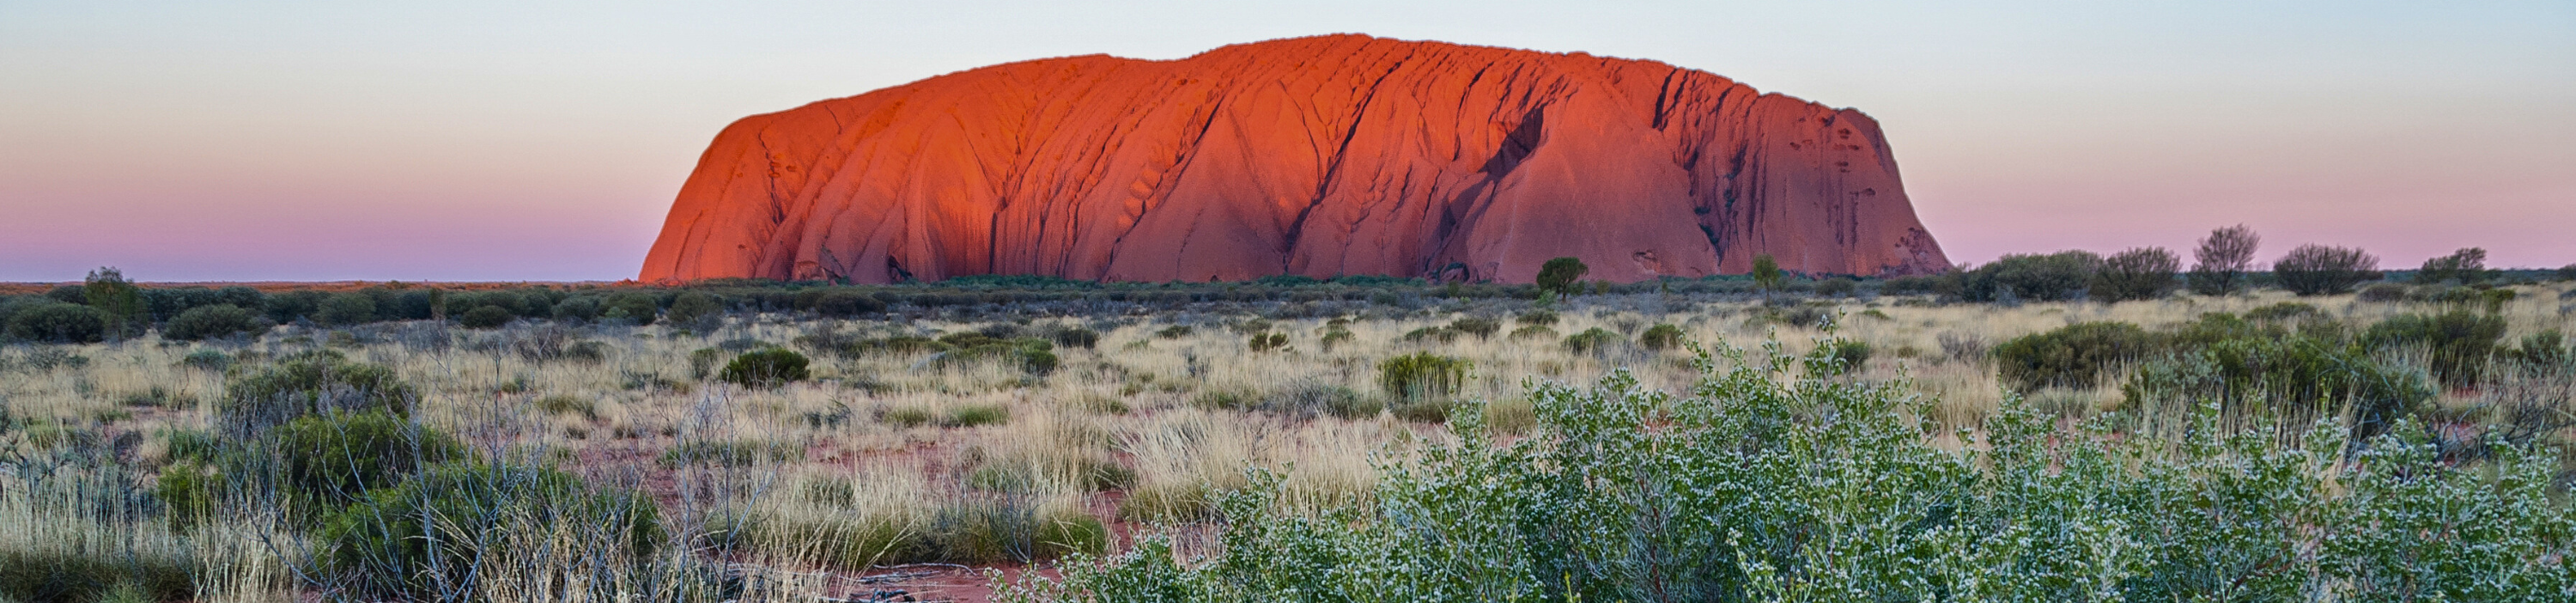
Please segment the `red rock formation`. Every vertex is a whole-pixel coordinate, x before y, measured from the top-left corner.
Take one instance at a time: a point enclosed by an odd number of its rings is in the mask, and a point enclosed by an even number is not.
[[[1373,274],[1527,282],[1550,257],[1577,256],[1591,267],[1590,278],[1624,281],[1747,271],[1755,254],[1772,253],[1784,268],[1818,273],[1895,274],[1942,270],[1949,263],[1910,208],[1879,126],[1866,115],[1757,91],[1716,75],[1652,62],[1339,35],[1234,45],[1171,62],[1084,55],[993,66],[740,120],[720,133],[682,189],[639,276],[661,282],[727,277],[884,282],[981,274],[1039,274],[1081,279],[1158,281]]]

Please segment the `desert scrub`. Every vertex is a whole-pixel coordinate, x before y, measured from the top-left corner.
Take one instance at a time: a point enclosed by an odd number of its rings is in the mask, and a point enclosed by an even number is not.
[[[399,484],[416,473],[421,467],[467,456],[463,443],[435,429],[419,426],[379,410],[357,413],[302,417],[271,430],[260,453],[275,459],[277,476],[293,500],[310,509],[335,509],[353,501],[367,491]],[[235,474],[255,472],[254,467],[269,459],[231,460],[229,470]]]
[[[650,561],[666,537],[655,504],[639,494],[612,488],[595,488],[570,475],[551,469],[519,465],[454,463],[434,467],[400,486],[375,490],[349,508],[326,519],[317,537],[325,567],[354,594],[415,600],[460,599],[459,594],[484,592],[482,583],[511,566],[499,560],[520,552],[519,534],[540,534],[567,541],[551,543],[572,548],[554,559],[560,566],[540,569],[567,578],[630,573]]]
[[[218,412],[221,423],[237,433],[255,433],[305,415],[323,412],[355,412],[379,409],[396,416],[408,416],[418,395],[412,386],[398,378],[391,368],[373,364],[349,362],[337,351],[321,350],[288,357],[272,365],[251,369],[227,380]]]
[[[733,440],[693,440],[681,442],[657,456],[657,462],[664,467],[678,467],[696,464],[705,464],[729,467],[739,467],[765,463],[781,463],[801,459],[805,456],[806,448],[802,445],[791,442],[749,439]]]
[[[722,381],[747,387],[770,388],[809,378],[808,359],[800,353],[782,348],[769,348],[743,353],[729,361],[717,378]]]
[[[1618,345],[1626,343],[1626,339],[1617,333],[1601,328],[1595,327],[1565,338],[1561,345],[1569,352],[1577,354],[1596,354],[1609,351]]]
[[[2178,439],[2123,437],[2092,430],[2068,431],[2026,404],[2009,401],[1978,429],[1985,449],[1963,450],[1932,445],[1903,385],[1828,379],[1827,354],[1789,357],[1774,344],[1749,363],[1738,351],[1706,358],[1700,382],[1683,397],[1649,390],[1622,370],[1588,387],[1538,382],[1530,393],[1538,423],[1527,438],[1493,440],[1465,413],[1450,425],[1455,444],[1433,444],[1412,463],[1386,463],[1369,503],[1340,505],[1315,516],[1279,506],[1283,478],[1257,470],[1243,486],[1215,494],[1219,546],[1177,553],[1169,537],[1147,535],[1124,554],[1070,560],[1059,580],[1027,575],[1000,598],[1027,601],[1468,600],[1475,601],[1842,600],[1937,600],[1969,594],[1988,600],[2175,600],[2214,594],[2252,599],[2373,599],[2394,592],[2437,593],[2463,600],[2561,600],[2576,593],[2568,552],[2576,545],[2576,512],[2551,493],[2556,459],[2508,445],[2477,466],[2452,465],[2424,430],[2406,426],[2357,442],[2330,419],[2304,430],[2274,426],[2197,430]]]
[[[1425,401],[1446,399],[1458,392],[1472,363],[1459,358],[1424,352],[1390,358],[1379,364],[1379,386],[1388,395],[1405,401]]]
[[[1993,353],[2001,379],[2023,393],[2043,387],[2090,388],[2097,386],[2105,372],[2142,359],[2163,349],[2163,340],[2133,324],[2118,322],[2087,322],[2013,339],[1993,348]]]
[[[195,341],[212,338],[221,338],[267,330],[265,325],[260,323],[260,319],[248,310],[228,304],[194,307],[181,313],[167,322],[162,329],[162,336],[166,339],[181,341]]]
[[[1659,323],[1650,327],[1639,335],[1638,342],[1643,348],[1658,351],[1677,349],[1683,346],[1685,338],[1684,332],[1675,325]]]

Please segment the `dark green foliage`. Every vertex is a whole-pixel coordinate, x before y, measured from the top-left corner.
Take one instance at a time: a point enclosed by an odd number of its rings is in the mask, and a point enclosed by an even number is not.
[[[2094,388],[2105,371],[2121,365],[2136,362],[2161,349],[2162,341],[2136,325],[2123,322],[2089,322],[2071,325],[2050,331],[2018,337],[1994,348],[2000,379],[2017,390],[2026,393],[2045,387]]]
[[[1638,336],[1638,344],[1647,349],[1659,351],[1681,348],[1685,341],[1685,333],[1675,325],[1659,323],[1650,327]]]
[[[2453,387],[2467,387],[2477,384],[2506,329],[2506,322],[2501,316],[2454,309],[2438,315],[2402,314],[2373,325],[2362,336],[2362,342],[2376,349],[2420,346],[2430,354],[2429,362],[2432,372],[2444,384]]]
[[[1411,401],[1444,400],[1457,393],[1473,363],[1463,359],[1423,352],[1389,358],[1379,364],[1379,385],[1387,394],[1400,400]]]
[[[1173,325],[1156,331],[1154,336],[1165,339],[1174,339],[1192,334],[1194,330],[1190,325]]]
[[[378,365],[348,362],[339,353],[326,351],[290,357],[277,363],[239,374],[227,380],[225,396],[218,408],[218,421],[236,433],[255,433],[303,416],[324,412],[382,410],[398,416],[407,416],[417,395],[412,387],[400,380],[392,369]]]
[[[335,509],[358,499],[365,491],[391,486],[411,476],[423,466],[465,457],[466,447],[451,436],[380,411],[302,417],[270,430],[266,439],[269,451],[277,455],[281,479],[297,500],[318,504],[315,508]]]
[[[594,571],[607,571],[610,563],[649,558],[665,539],[656,507],[642,495],[623,491],[594,489],[574,477],[552,469],[526,466],[452,463],[434,467],[401,485],[369,492],[362,501],[326,519],[316,536],[324,560],[335,576],[350,580],[353,595],[429,600],[438,592],[472,592],[489,538],[500,530],[561,530],[584,542],[620,550],[568,554],[603,565]],[[560,568],[576,576],[585,572],[582,568]]]
[[[1566,337],[1561,344],[1571,352],[1579,354],[1590,354],[1608,351],[1615,346],[1626,342],[1625,338],[1616,333],[1597,327]]]
[[[182,358],[179,363],[183,366],[198,370],[213,372],[221,372],[230,368],[234,362],[233,357],[219,350],[202,349],[190,353]]]
[[[847,318],[883,312],[888,304],[862,290],[839,288],[801,290],[793,298],[792,307],[798,310],[810,311],[826,317]]]
[[[494,329],[504,326],[514,319],[515,315],[509,310],[495,305],[484,305],[464,312],[458,319],[460,325],[468,328],[479,329]]]
[[[314,322],[321,325],[334,327],[360,324],[376,320],[375,301],[371,296],[356,292],[331,294],[322,300],[310,316]]]
[[[2174,290],[2177,284],[2176,274],[2180,268],[2179,260],[2171,251],[2158,247],[2145,247],[2126,250],[2104,259],[2095,275],[2089,294],[2091,298],[2105,302],[2113,302],[2159,298]]]
[[[2325,317],[2325,313],[2313,305],[2297,302],[2281,302],[2248,310],[2244,317],[2249,320],[2268,322],[2292,322]]]
[[[1817,295],[1839,297],[1848,297],[1859,291],[1859,280],[1847,277],[1835,277],[1816,281],[1814,291]]]
[[[727,363],[718,378],[723,381],[747,387],[773,387],[809,378],[808,359],[802,354],[783,348],[770,348],[743,353]]]
[[[1547,310],[1531,310],[1515,317],[1515,322],[1523,325],[1536,326],[1550,326],[1555,324],[1559,321],[1559,317],[1555,312]]]
[[[1833,374],[1843,374],[1858,370],[1873,356],[1874,348],[1867,341],[1837,338],[1820,343],[1819,351],[1811,355],[1829,361],[1816,366]]]
[[[23,308],[11,316],[5,328],[9,339],[49,343],[96,343],[104,340],[106,314],[85,305],[58,303],[47,303]]]
[[[1492,318],[1476,317],[1464,317],[1454,321],[1448,326],[1449,330],[1474,336],[1481,339],[1490,337],[1500,331],[1501,324]]]
[[[1442,326],[1434,326],[1415,329],[1404,334],[1401,338],[1404,341],[1412,343],[1439,343],[1443,344],[1454,342],[1460,333]]]
[[[1964,300],[1980,302],[2017,301],[2060,301],[2076,299],[2085,295],[2101,260],[2096,254],[2080,250],[2041,255],[2014,254],[2005,256],[1962,275]]]
[[[614,296],[604,305],[599,315],[599,319],[605,321],[616,321],[640,326],[653,324],[659,316],[659,306],[652,296],[638,293],[630,293]]]
[[[791,442],[756,440],[694,440],[681,442],[657,456],[657,462],[664,467],[677,467],[695,464],[706,464],[731,467],[744,467],[765,462],[778,463],[803,459],[806,453],[805,447]]]
[[[1588,273],[1589,268],[1577,258],[1569,257],[1561,257],[1547,260],[1535,277],[1535,283],[1540,290],[1554,291],[1562,295],[1571,295],[1577,293],[1573,286],[1583,276]]]
[[[683,326],[693,331],[706,331],[720,325],[725,309],[723,303],[713,295],[697,291],[689,291],[678,295],[667,310],[664,317],[669,323]]]
[[[2508,356],[2516,362],[2531,369],[2543,371],[2576,371],[2576,350],[2571,350],[2562,331],[2551,329],[2527,335],[2520,341],[2518,346],[2508,352]]]
[[[1055,330],[1049,334],[1049,339],[1059,346],[1074,348],[1092,349],[1096,346],[1101,335],[1092,329],[1079,327],[1071,327]]]
[[[585,322],[597,319],[602,311],[602,305],[599,298],[590,296],[570,297],[553,306],[553,319],[568,322]]]
[[[188,309],[167,322],[162,329],[162,335],[166,339],[181,341],[194,341],[212,338],[223,338],[245,333],[266,330],[257,317],[246,309],[229,304],[218,304]]]
[[[970,427],[1005,424],[1010,420],[1010,411],[1008,406],[977,404],[961,406],[953,409],[948,415],[940,420],[941,427]]]
[[[1890,295],[1933,295],[1948,298],[1963,298],[1965,294],[1965,285],[1966,273],[1954,270],[1930,275],[1911,275],[1892,278],[1881,285],[1880,293]]]
[[[1775,291],[1779,289],[1785,279],[1785,275],[1772,255],[1768,254],[1758,254],[1753,259],[1751,264],[1750,275],[1759,288],[1765,291]]]
[[[139,334],[151,323],[151,317],[138,287],[127,281],[116,268],[103,267],[88,273],[83,286],[83,302],[100,313],[105,335],[111,339],[121,339]]]
[[[1545,341],[1558,339],[1558,332],[1547,326],[1532,325],[1517,328],[1508,335],[1509,339],[1517,341],[1524,340],[1538,340]]]
[[[86,305],[87,301],[87,295],[85,287],[80,285],[65,285],[49,289],[42,297],[63,303]]]
[[[2266,335],[2225,339],[2142,365],[2122,390],[2129,409],[2152,403],[2168,404],[2166,414],[2189,415],[2191,406],[2214,400],[2227,415],[2286,412],[2308,420],[2349,407],[2356,432],[2365,436],[2383,431],[2395,420],[2412,413],[2434,394],[2416,375],[2378,363],[2360,348],[2307,337]]]
[[[2500,272],[2485,268],[2486,251],[2480,247],[2462,248],[2451,255],[2426,259],[2414,276],[2415,282],[2425,284],[2447,284],[2476,285],[2484,283],[2499,276]]]
[[[2569,264],[2554,271],[2555,278],[2560,281],[2576,281],[2576,264]]]
[[[1266,352],[1284,350],[1289,346],[1287,334],[1274,332],[1253,334],[1247,341],[1247,345],[1250,350],[1256,352]]]
[[[2274,278],[2281,287],[2302,296],[2341,294],[2348,292],[2361,283],[2378,279],[2382,276],[2376,269],[2378,259],[2358,249],[2310,244],[2295,248],[2274,264]]]

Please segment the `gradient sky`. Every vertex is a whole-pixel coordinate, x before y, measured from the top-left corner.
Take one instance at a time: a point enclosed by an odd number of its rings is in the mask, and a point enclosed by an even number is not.
[[[2267,258],[2306,241],[2363,246],[2397,269],[2465,245],[2489,248],[2492,265],[2554,267],[2576,261],[2576,2],[1660,2],[1124,2],[344,2],[0,1],[0,281],[62,281],[110,264],[141,280],[610,280],[633,277],[671,201],[706,143],[730,120],[994,63],[1092,53],[1168,60],[1230,43],[1338,32],[1658,60],[1875,116],[1884,126],[1919,214],[1956,262],[1983,262],[2003,253],[2159,245],[2182,249],[2213,226],[2249,222],[2265,235]]]

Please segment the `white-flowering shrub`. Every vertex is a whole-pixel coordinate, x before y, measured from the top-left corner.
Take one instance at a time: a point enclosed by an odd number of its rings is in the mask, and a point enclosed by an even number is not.
[[[1548,382],[1531,387],[1539,425],[1530,437],[1507,442],[1484,437],[1478,411],[1451,414],[1458,442],[1405,463],[1387,463],[1372,504],[1315,515],[1274,507],[1280,480],[1256,471],[1248,488],[1222,496],[1220,546],[1183,559],[1169,539],[1148,536],[1120,555],[1071,559],[1059,579],[1027,578],[1000,593],[1005,600],[1102,602],[1297,601],[2576,601],[2576,515],[2552,493],[2553,455],[2505,447],[2482,461],[2445,458],[2420,428],[2403,425],[2358,445],[2332,420],[2294,429],[2220,430],[2212,405],[2178,441],[2114,433],[2111,420],[2065,430],[2032,408],[2010,403],[1958,450],[1933,445],[1905,383],[1869,383],[1838,377],[1825,353],[1794,359],[1771,346],[1752,362],[1735,352],[1700,358],[1704,379],[1683,396],[1650,391],[1622,372],[1586,389]],[[1765,367],[1802,367],[1795,377]]]

